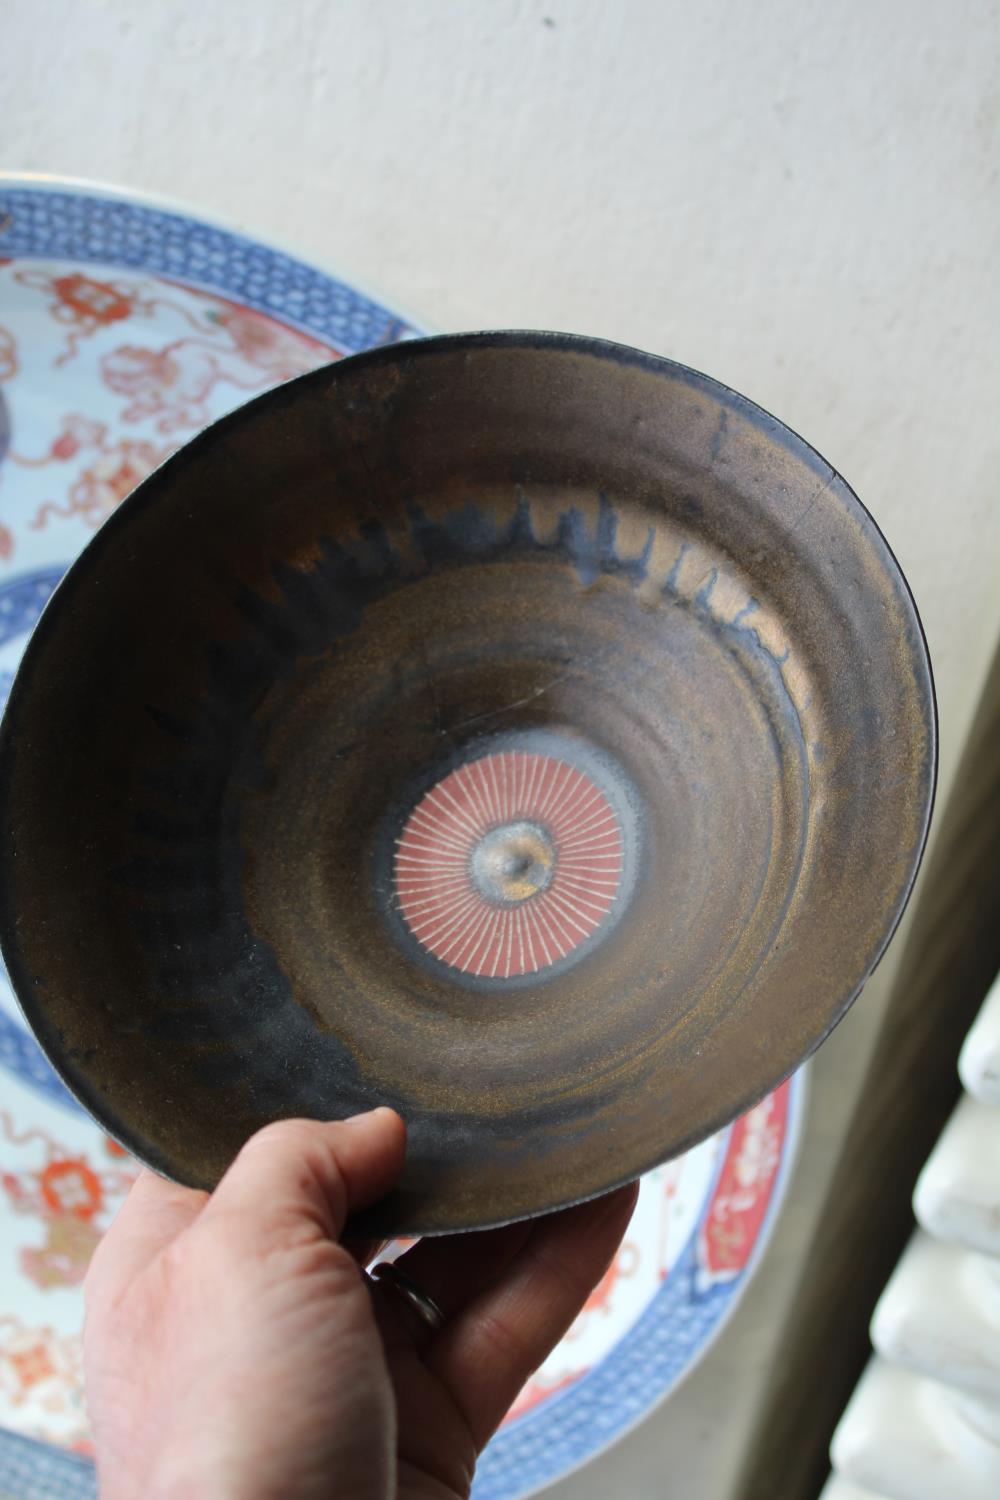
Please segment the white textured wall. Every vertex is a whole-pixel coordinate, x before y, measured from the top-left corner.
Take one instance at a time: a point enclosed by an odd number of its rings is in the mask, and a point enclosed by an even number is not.
[[[989,584],[1000,554],[998,376],[994,350],[998,329],[998,8],[987,0],[755,0],[231,0],[6,0],[0,11],[0,151],[7,165],[97,177],[183,197],[357,273],[439,328],[518,325],[596,332],[670,354],[729,381],[792,423],[847,475],[883,525],[914,584],[935,653],[945,734],[946,770],[1000,616],[1000,591]]]
[[[997,181],[1000,11],[986,0],[342,0],[6,0],[0,7],[0,165],[99,178],[180,197],[356,275],[434,327],[539,326],[602,334],[675,356],[726,380],[785,418],[846,474],[886,531],[916,592],[935,659],[943,732],[942,789],[946,788],[1000,624],[1000,371],[1000,185]],[[625,1451],[565,1486],[567,1497],[607,1493],[631,1453],[628,1494],[724,1500],[810,1227],[892,971],[890,963],[818,1060],[805,1176],[756,1289],[703,1369]]]
[[[990,0],[756,0],[262,0],[6,0],[0,11],[0,152],[7,166],[90,176],[183,197],[359,275],[435,327],[540,326],[598,333],[669,354],[723,378],[784,417],[846,474],[884,527],[914,585],[938,666],[947,771],[1000,616],[1000,590],[990,585],[1000,556],[998,332],[1000,328],[998,133],[1000,17]]]

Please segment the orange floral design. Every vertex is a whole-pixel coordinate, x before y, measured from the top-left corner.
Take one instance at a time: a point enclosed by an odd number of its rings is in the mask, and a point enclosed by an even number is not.
[[[267,372],[272,381],[283,381],[331,362],[339,356],[333,349],[308,335],[288,328],[259,313],[243,308],[225,307],[217,315],[217,321],[229,334],[238,353],[250,363]]]
[[[80,1285],[83,1281],[90,1261],[101,1238],[99,1231],[91,1223],[63,1214],[48,1224],[46,1241],[43,1246],[22,1249],[19,1257],[22,1270],[36,1286],[44,1290],[51,1287]]]
[[[7,380],[13,377],[18,371],[18,364],[16,344],[12,334],[0,325],[0,381]]]
[[[626,1279],[635,1274],[640,1259],[638,1247],[630,1241],[625,1241],[601,1279],[585,1301],[582,1312],[600,1311],[606,1314],[610,1311],[611,1298],[616,1284],[621,1279]]]
[[[208,423],[211,414],[206,402],[216,385],[224,382],[245,390],[259,390],[266,382],[262,379],[244,380],[221,366],[215,350],[196,339],[183,339],[168,345],[159,351],[134,345],[123,346],[104,356],[100,363],[102,379],[107,387],[129,402],[121,414],[124,420],[132,422],[156,416],[158,430],[166,434],[183,429],[199,429]]]
[[[42,1381],[49,1379],[57,1373],[57,1369],[44,1342],[28,1343],[28,1345],[9,1354],[8,1358],[17,1375],[20,1385],[25,1392]]]
[[[82,1441],[87,1438],[86,1426],[79,1420],[82,1413],[82,1353],[80,1337],[65,1337],[48,1326],[26,1326],[16,1316],[0,1316],[0,1394],[12,1407],[30,1406],[35,1417],[45,1413],[68,1415],[75,1419],[76,1431],[66,1437]]]
[[[78,272],[52,277],[42,270],[23,270],[14,273],[15,279],[23,285],[40,289],[53,298],[49,308],[55,321],[70,325],[66,348],[54,363],[58,366],[77,355],[80,340],[95,333],[100,329],[129,318],[138,307],[147,312],[148,307],[137,286],[99,280]]]
[[[701,1228],[701,1253],[704,1270],[715,1279],[737,1274],[742,1270],[757,1239],[769,1205],[780,1164],[788,1111],[789,1085],[784,1084],[734,1124],[710,1210]]]
[[[119,1152],[124,1161],[95,1168],[84,1155],[72,1154],[40,1129],[17,1130],[7,1111],[0,1111],[0,1131],[7,1144],[44,1152],[41,1166],[3,1171],[0,1184],[13,1212],[42,1220],[45,1236],[43,1244],[24,1247],[18,1252],[23,1273],[40,1289],[80,1284],[104,1227],[99,1221],[113,1199],[123,1194],[134,1178],[132,1163],[125,1153]]]
[[[525,1386],[520,1393],[504,1419],[505,1423],[524,1414],[543,1401],[568,1388],[586,1373],[586,1369],[579,1369],[558,1378],[554,1381],[550,1382],[538,1376],[533,1377]]]
[[[117,290],[113,284],[100,282],[79,273],[53,279],[52,286],[58,297],[60,306],[56,314],[66,320],[103,325],[130,317],[133,305],[132,297]]]
[[[105,446],[108,429],[106,425],[82,415],[74,413],[63,417],[61,428],[46,453],[38,457],[29,457],[13,451],[8,455],[13,463],[25,468],[43,468],[55,462],[71,461],[85,448],[101,448]]]
[[[64,518],[79,517],[95,529],[120,503],[173,449],[173,444],[161,448],[144,441],[123,440],[104,449],[71,487],[67,504],[63,506],[49,500],[43,504],[30,524],[32,529],[43,529],[53,517]]]
[[[89,1220],[103,1207],[103,1194],[99,1178],[81,1158],[51,1161],[41,1174],[40,1187],[42,1199],[54,1214],[69,1214],[78,1219]]]

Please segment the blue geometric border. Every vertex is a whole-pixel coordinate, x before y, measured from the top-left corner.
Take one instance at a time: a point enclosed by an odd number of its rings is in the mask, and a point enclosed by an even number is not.
[[[93,1463],[88,1459],[64,1449],[0,1429],[0,1495],[18,1500],[97,1500],[97,1479]]]
[[[51,1067],[34,1038],[25,1028],[4,1012],[0,1010],[0,1063],[29,1085],[74,1112],[86,1114]],[[17,637],[29,635],[65,570],[64,566],[57,565],[17,575],[0,583],[0,647]],[[0,670],[0,713],[5,703],[12,680],[11,673]],[[7,975],[0,960],[0,979],[7,983]]]
[[[69,563],[51,566],[12,576],[0,583],[0,647],[20,635],[27,635],[34,627],[44,607],[67,568]],[[5,695],[0,701],[0,709],[5,699]]]
[[[43,184],[7,186],[0,179],[0,256],[60,259],[140,269],[213,291],[294,325],[348,353],[395,341],[419,330],[377,302],[303,261],[239,234],[186,215],[136,201],[81,191],[61,191]]]
[[[6,1013],[0,1011],[0,1064],[22,1081],[70,1111],[86,1117],[86,1112],[66,1087],[51,1067],[34,1037]],[[7,983],[7,977],[0,963],[0,976]]]

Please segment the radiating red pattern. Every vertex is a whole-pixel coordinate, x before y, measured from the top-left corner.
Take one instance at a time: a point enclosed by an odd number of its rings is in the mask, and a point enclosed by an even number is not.
[[[458,768],[433,787],[414,809],[397,844],[395,867],[397,895],[401,912],[412,933],[429,952],[461,972],[489,978],[507,978],[539,971],[566,957],[601,926],[616,899],[622,873],[622,843],[619,822],[606,796],[586,774],[558,758],[534,752],[496,752]],[[479,841],[491,830],[526,820],[546,830],[556,856],[548,887],[512,904],[491,901],[477,887],[470,874],[470,859]]]

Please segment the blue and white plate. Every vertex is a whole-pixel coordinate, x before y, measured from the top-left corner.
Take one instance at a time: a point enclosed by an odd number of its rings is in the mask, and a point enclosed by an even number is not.
[[[319,364],[420,331],[371,295],[276,249],[170,205],[99,187],[44,178],[0,178],[0,704],[31,630],[60,576],[93,531],[135,485],[181,443],[248,397]],[[565,1339],[535,1375],[483,1457],[474,1492],[478,1500],[515,1500],[561,1477],[623,1434],[670,1390],[706,1349],[744,1288],[780,1203],[802,1108],[802,1084],[793,1079],[735,1125],[644,1180],[638,1206],[621,1251]],[[0,974],[0,1494],[30,1500],[96,1495],[81,1374],[82,1279],[91,1253],[130,1184],[133,1165],[67,1094],[24,1027],[5,978]]]

